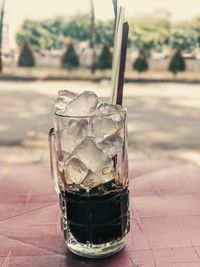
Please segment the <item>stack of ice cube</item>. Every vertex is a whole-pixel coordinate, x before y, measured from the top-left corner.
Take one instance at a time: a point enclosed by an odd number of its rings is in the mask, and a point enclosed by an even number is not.
[[[65,182],[69,185],[75,185],[85,189],[88,191],[95,187],[115,179],[115,175],[113,157],[119,153],[123,145],[123,130],[125,111],[123,107],[119,105],[112,105],[100,102],[96,94],[90,91],[86,91],[80,94],[65,90],[59,91],[59,95],[55,102],[55,114],[60,116],[62,124],[59,131],[61,142],[61,149],[63,153],[63,158],[64,162],[63,166],[63,170],[65,174]]]

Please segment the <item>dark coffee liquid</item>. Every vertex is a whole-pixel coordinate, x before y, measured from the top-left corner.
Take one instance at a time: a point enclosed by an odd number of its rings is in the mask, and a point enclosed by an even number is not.
[[[129,204],[129,196],[128,188],[120,192],[114,192],[104,195],[80,195],[72,193],[64,192],[61,195],[61,205],[63,208],[64,213],[64,217],[66,218],[69,229],[72,234],[77,241],[86,244],[88,241],[94,244],[100,244],[108,242],[114,239],[120,238],[124,237],[129,230],[129,214],[128,210]]]

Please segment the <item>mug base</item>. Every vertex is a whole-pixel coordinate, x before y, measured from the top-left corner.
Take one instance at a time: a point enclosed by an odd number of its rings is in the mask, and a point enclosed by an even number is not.
[[[104,258],[113,255],[118,252],[122,250],[124,248],[125,244],[126,237],[124,237],[113,241],[102,244],[96,245],[88,242],[87,244],[84,244],[77,242],[75,239],[74,242],[70,242],[70,243],[66,241],[66,244],[69,250],[73,253],[79,256],[87,258]]]

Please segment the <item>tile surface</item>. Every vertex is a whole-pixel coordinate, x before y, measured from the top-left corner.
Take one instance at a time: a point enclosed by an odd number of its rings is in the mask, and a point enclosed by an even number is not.
[[[156,161],[154,162],[130,162],[130,195],[131,231],[127,239],[125,249],[116,255],[103,260],[91,260],[72,255],[65,246],[60,228],[58,198],[54,192],[49,173],[49,165],[39,164],[33,165],[1,166],[0,173],[0,267],[23,267],[27,266],[36,267],[93,267],[131,267],[136,266],[153,267],[196,267],[200,265],[200,168],[187,162],[175,161]]]

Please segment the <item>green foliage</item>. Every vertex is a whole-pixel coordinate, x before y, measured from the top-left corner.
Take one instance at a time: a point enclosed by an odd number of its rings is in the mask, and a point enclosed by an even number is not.
[[[180,48],[178,48],[172,57],[169,65],[169,71],[170,71],[175,74],[177,74],[179,72],[185,71],[186,69],[186,65],[183,57],[182,56]]]
[[[23,24],[21,28],[18,32],[16,37],[18,46],[21,47],[25,40],[29,40],[33,47],[40,49],[61,49],[63,46],[62,36],[82,41],[86,41],[91,39],[91,34],[90,19],[88,15],[82,14],[77,14],[77,15],[70,17],[70,19],[66,21],[61,18],[57,18],[50,20],[38,21],[26,20]],[[104,42],[111,46],[113,45],[113,33],[114,21],[112,20],[102,21],[98,19],[96,21],[96,43],[100,44]]]
[[[67,37],[69,37],[83,41],[90,40],[91,38],[91,25],[90,18],[88,15],[82,14],[78,14],[70,18],[63,26],[63,35]],[[103,42],[107,43],[108,45],[112,45],[113,41],[113,33],[114,21],[112,20],[108,20],[104,21],[97,19],[95,23],[96,25],[96,40],[97,44],[101,44]]]
[[[33,47],[41,49],[52,49],[61,48],[61,44],[62,44],[59,37],[61,33],[60,30],[61,32],[62,19],[57,18],[59,19],[45,21],[39,22],[41,21],[36,21],[26,20],[23,24],[20,30],[17,34],[17,43],[21,48],[25,40],[29,40],[29,41]]]
[[[61,60],[61,64],[63,68],[71,69],[79,67],[79,60],[74,48],[73,44],[69,44],[66,51],[63,56]]]
[[[112,55],[108,46],[109,45],[104,45],[100,56],[99,59],[98,66],[97,64],[98,69],[104,70],[108,69],[111,69],[112,67]]]
[[[200,36],[197,37],[197,42],[200,47]]]
[[[151,17],[143,17],[145,18],[137,19],[128,19],[130,32],[129,35],[130,43],[135,47],[140,48],[142,43],[143,44],[150,49],[152,48],[156,49],[162,46],[163,46],[167,45],[169,41],[170,31],[170,24],[168,20],[158,19],[154,19]]]
[[[96,36],[97,44],[105,43],[109,46],[113,46],[114,38],[113,38],[114,20],[107,20],[105,21],[97,20],[96,27]]]
[[[21,67],[31,67],[35,66],[35,61],[32,49],[28,41],[25,41],[23,46],[19,57],[18,64]]]
[[[148,49],[160,50],[164,47],[169,45],[173,48],[177,47],[177,45],[182,49],[190,51],[192,49],[199,43],[200,45],[200,17],[189,21],[176,22],[171,22],[167,19],[154,18],[146,16],[141,18],[129,18],[128,21],[130,26],[129,37],[129,44],[139,49],[143,43]],[[24,40],[29,40],[33,47],[41,49],[53,49],[57,48],[59,49],[63,47],[63,36],[82,41],[87,41],[91,40],[91,23],[89,14],[77,14],[65,20],[64,18],[52,18],[54,19],[40,21],[26,20],[23,24],[17,35],[17,42],[19,46],[23,45]],[[113,46],[113,37],[114,19],[104,20],[96,19],[96,41],[97,45],[103,43]]]
[[[85,41],[85,40],[89,40],[91,35],[90,30],[90,18],[88,15],[82,14],[78,14],[76,15],[71,17],[70,20],[69,20],[63,24],[63,35],[69,37],[80,40]]]
[[[133,64],[133,69],[139,72],[140,73],[148,70],[149,67],[147,57],[147,53],[144,46],[143,45],[140,49],[139,54],[134,63]]]

